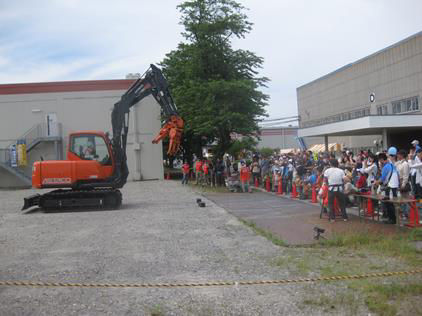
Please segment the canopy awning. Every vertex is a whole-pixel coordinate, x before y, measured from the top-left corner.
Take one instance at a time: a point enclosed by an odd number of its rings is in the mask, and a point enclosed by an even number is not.
[[[287,154],[295,152],[296,149],[294,148],[291,148],[287,149],[280,149],[279,153],[282,154]]]
[[[325,144],[316,144],[312,146],[308,149],[308,151],[317,152],[325,152]],[[331,151],[341,151],[341,144],[337,143],[331,143],[329,144],[328,145],[328,150]]]

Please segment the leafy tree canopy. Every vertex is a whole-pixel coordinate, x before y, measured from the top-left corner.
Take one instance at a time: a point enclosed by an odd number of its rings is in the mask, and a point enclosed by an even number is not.
[[[227,150],[227,153],[231,155],[237,159],[238,158],[243,158],[244,154],[247,154],[247,152],[254,152],[256,149],[257,142],[255,138],[247,136],[248,137],[244,137],[240,140],[235,140]]]
[[[185,154],[199,149],[198,142],[204,141],[209,143],[216,142],[216,154],[220,157],[229,149],[233,142],[230,134],[235,133],[247,136],[255,134],[258,130],[258,124],[260,117],[265,116],[265,107],[268,96],[259,90],[269,80],[264,77],[258,77],[258,71],[262,66],[264,60],[250,51],[233,48],[230,41],[234,38],[243,38],[252,28],[252,23],[248,22],[244,7],[235,1],[231,0],[194,0],[184,2],[177,7],[181,13],[181,23],[185,29],[183,35],[187,41],[178,45],[177,49],[170,52],[161,63],[164,72],[172,88],[172,93],[180,112],[186,123],[185,138],[183,143]]]

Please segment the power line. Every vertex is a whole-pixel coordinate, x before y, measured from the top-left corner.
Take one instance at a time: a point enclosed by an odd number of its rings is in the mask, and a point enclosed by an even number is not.
[[[262,121],[263,123],[270,122],[280,121],[290,119],[297,119],[300,117],[296,115],[296,116],[283,117],[275,119],[264,120]]]
[[[262,123],[264,124],[260,123],[259,126],[262,127],[270,127],[275,126],[273,127],[280,125],[292,122],[296,122],[299,120],[295,119],[291,119],[293,120],[289,120],[280,122],[276,122]]]

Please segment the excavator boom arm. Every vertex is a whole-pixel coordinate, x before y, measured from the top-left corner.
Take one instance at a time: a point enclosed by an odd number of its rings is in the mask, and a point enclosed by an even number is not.
[[[143,76],[135,81],[129,89],[124,93],[119,101],[114,106],[111,119],[113,132],[112,147],[114,156],[115,166],[113,174],[109,180],[115,183],[114,187],[122,187],[126,182],[128,173],[126,150],[127,139],[129,127],[129,116],[130,108],[146,97],[152,95],[161,108],[166,120],[159,134],[153,141],[155,143],[167,136],[170,136],[170,144],[168,154],[173,155],[177,153],[180,143],[184,124],[177,112],[177,108],[170,93],[167,81],[159,68],[152,64],[149,69],[145,72]]]

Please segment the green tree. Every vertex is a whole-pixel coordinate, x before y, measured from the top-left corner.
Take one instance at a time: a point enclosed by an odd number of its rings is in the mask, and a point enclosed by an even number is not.
[[[267,158],[274,154],[275,150],[275,149],[268,147],[264,147],[259,150],[259,152],[260,152],[262,156]]]
[[[244,137],[240,140],[235,140],[227,150],[227,153],[238,159],[242,153],[250,152],[254,152],[256,150],[257,140],[253,137],[252,137],[246,136],[248,137]]]
[[[261,117],[265,115],[265,107],[268,96],[260,90],[268,80],[266,77],[258,77],[258,70],[262,67],[263,59],[250,51],[232,48],[231,40],[235,38],[242,38],[251,30],[252,26],[244,12],[245,8],[234,0],[195,0],[182,2],[178,7],[181,13],[181,23],[186,31],[182,33],[186,40],[178,45],[177,49],[167,54],[161,65],[171,87],[173,96],[179,109],[180,114],[186,122],[183,146],[185,157],[189,157],[194,152],[199,156],[201,145],[216,142],[215,153],[220,158],[230,147],[233,142],[231,135],[235,133],[246,136],[255,135],[258,131],[258,123]]]

